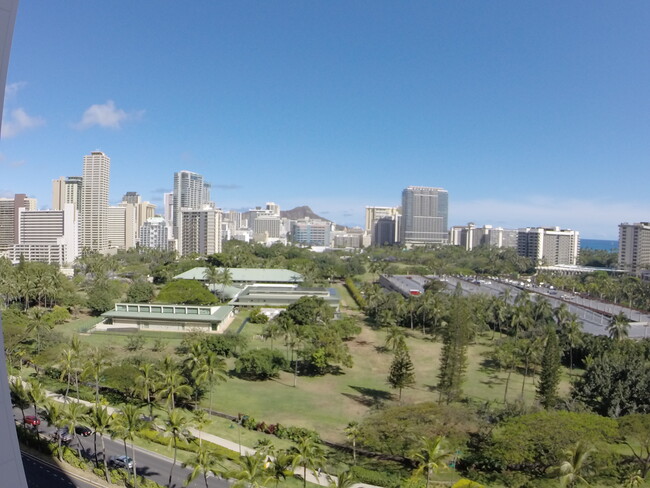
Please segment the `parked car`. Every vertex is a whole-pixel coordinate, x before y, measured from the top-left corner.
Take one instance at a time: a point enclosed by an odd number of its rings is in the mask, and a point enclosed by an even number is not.
[[[91,435],[92,434],[92,430],[88,427],[80,425],[75,427],[75,433],[82,436],[87,437]]]
[[[33,415],[28,415],[24,417],[24,423],[29,425],[36,426],[40,425],[41,423],[40,419],[37,417]]]
[[[122,455],[123,456],[113,456],[109,458],[108,462],[109,466],[115,466],[113,467],[132,469],[133,467],[133,461],[130,457]]]
[[[60,438],[60,440],[62,444],[69,444],[73,439],[72,433],[71,435],[67,427],[63,427],[63,428],[57,430],[53,435],[53,440],[58,442]]]

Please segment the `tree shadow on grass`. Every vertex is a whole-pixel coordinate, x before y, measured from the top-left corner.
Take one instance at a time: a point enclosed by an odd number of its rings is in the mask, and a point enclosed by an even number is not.
[[[496,385],[500,386],[505,384],[505,378],[499,377],[499,373],[503,373],[503,370],[499,368],[497,364],[494,360],[490,359],[485,359],[481,361],[479,370],[487,376],[487,378],[480,380],[480,382],[491,387]]]
[[[381,390],[358,386],[349,385],[352,389],[358,391],[359,395],[347,393],[341,393],[346,397],[350,398],[367,407],[374,407],[381,406],[384,402],[393,399],[393,394],[387,391]]]

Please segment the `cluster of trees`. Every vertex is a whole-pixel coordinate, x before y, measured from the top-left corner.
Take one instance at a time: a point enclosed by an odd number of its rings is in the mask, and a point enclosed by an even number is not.
[[[301,369],[303,373],[320,374],[339,371],[341,366],[352,367],[352,357],[346,342],[358,334],[360,330],[354,319],[347,317],[336,319],[334,309],[323,299],[319,297],[308,296],[301,298],[289,306],[264,326],[263,337],[269,341],[273,350],[276,339],[282,339],[288,362],[293,368],[295,386],[297,376]]]

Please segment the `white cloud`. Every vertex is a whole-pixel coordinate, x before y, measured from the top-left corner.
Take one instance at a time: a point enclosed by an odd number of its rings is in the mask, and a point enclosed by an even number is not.
[[[115,129],[120,129],[123,123],[129,120],[138,120],[144,115],[144,110],[130,112],[130,113],[116,107],[114,101],[109,100],[104,104],[96,104],[89,107],[84,113],[80,122],[74,125],[74,127],[81,130],[96,126]]]
[[[31,116],[27,114],[23,108],[17,108],[12,111],[9,119],[4,121],[2,125],[2,138],[9,138],[14,137],[20,133],[30,129],[36,128],[45,124],[45,119],[39,116]]]
[[[11,83],[6,85],[5,90],[5,99],[8,100],[16,96],[17,92],[26,86],[27,82],[14,82],[16,83]]]

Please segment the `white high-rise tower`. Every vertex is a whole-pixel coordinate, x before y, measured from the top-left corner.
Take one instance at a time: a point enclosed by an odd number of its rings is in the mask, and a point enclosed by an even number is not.
[[[210,202],[210,185],[205,182],[202,175],[189,171],[184,170],[174,174],[173,202],[172,203],[172,226],[175,239],[181,236],[180,227],[182,223],[181,212],[182,209],[201,209]]]
[[[103,251],[108,249],[108,218],[110,163],[110,158],[102,152],[95,151],[88,155],[84,156],[82,196],[81,203],[81,249]]]

